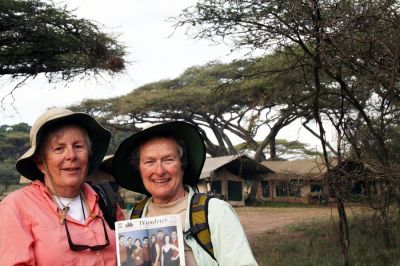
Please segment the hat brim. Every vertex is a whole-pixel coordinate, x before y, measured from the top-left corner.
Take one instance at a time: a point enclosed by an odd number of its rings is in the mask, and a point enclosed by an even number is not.
[[[113,155],[108,155],[104,157],[101,163],[98,168],[100,170],[110,175],[113,175],[112,167],[113,161]]]
[[[206,150],[203,139],[194,125],[185,122],[175,121],[156,125],[143,130],[134,134],[123,141],[119,146],[114,155],[113,162],[113,169],[114,177],[120,186],[129,190],[148,195],[151,195],[144,186],[139,172],[132,166],[131,161],[132,152],[147,139],[151,136],[163,135],[163,133],[168,133],[169,136],[172,136],[184,142],[187,156],[187,165],[184,171],[183,183],[194,187],[198,182],[205,160]]]
[[[86,130],[92,143],[91,155],[89,159],[88,175],[100,165],[105,154],[106,154],[111,137],[111,133],[103,127],[90,115],[83,113],[72,113],[67,115],[55,118],[48,121],[41,126],[36,135],[36,145],[31,147],[26,153],[22,155],[16,163],[16,168],[19,173],[25,177],[33,181],[36,180],[44,181],[44,174],[38,169],[33,157],[38,148],[42,143],[43,137],[49,128],[58,123],[70,123],[79,125]]]

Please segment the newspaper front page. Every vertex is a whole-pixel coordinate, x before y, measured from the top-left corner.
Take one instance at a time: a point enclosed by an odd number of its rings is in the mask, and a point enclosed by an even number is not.
[[[181,221],[179,215],[169,215],[167,216],[161,216],[120,221],[115,223],[117,243],[117,252],[118,266],[136,266],[140,265],[147,266],[185,266],[184,245]]]

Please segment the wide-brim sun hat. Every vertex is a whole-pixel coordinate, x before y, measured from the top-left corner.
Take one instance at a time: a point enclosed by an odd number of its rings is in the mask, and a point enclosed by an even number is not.
[[[119,146],[114,155],[113,162],[113,168],[114,178],[120,186],[126,189],[143,194],[150,195],[144,186],[139,171],[132,166],[131,161],[132,152],[138,148],[143,142],[154,136],[171,136],[184,142],[187,159],[187,164],[184,170],[183,183],[194,187],[199,181],[200,176],[204,163],[206,155],[206,149],[203,139],[200,134],[195,125],[185,122],[177,121],[176,121],[153,125],[126,138]]]
[[[114,155],[106,155],[103,159],[101,163],[98,168],[100,170],[112,176],[113,172],[112,168],[113,160]]]
[[[87,182],[96,184],[105,181],[110,182],[114,182],[115,184],[115,180],[113,176],[112,167],[112,163],[113,155],[106,155],[103,159],[101,163],[98,168],[89,175],[87,176],[86,180]]]
[[[43,136],[53,125],[61,123],[70,124],[77,124],[86,130],[92,143],[91,151],[91,155],[89,159],[88,175],[100,165],[107,151],[111,136],[111,133],[97,122],[95,118],[85,113],[77,112],[62,108],[54,108],[47,111],[36,120],[30,131],[30,140],[31,148],[18,159],[16,163],[16,168],[19,173],[25,177],[33,181],[36,180],[44,181],[44,175],[38,168],[34,160],[34,156],[38,149],[42,144]]]

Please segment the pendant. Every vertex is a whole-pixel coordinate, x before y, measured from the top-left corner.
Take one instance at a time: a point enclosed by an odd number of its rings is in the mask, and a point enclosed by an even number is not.
[[[68,212],[70,208],[67,206],[63,208],[61,212],[60,219],[61,224],[64,224],[65,222],[66,217],[66,213]]]
[[[65,222],[66,216],[64,211],[63,210],[60,216],[60,223],[63,225]]]

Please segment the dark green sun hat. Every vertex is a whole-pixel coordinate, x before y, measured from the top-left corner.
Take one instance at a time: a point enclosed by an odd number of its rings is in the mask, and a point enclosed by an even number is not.
[[[195,125],[185,122],[176,121],[160,124],[156,124],[134,134],[124,140],[119,146],[114,155],[113,162],[113,169],[114,177],[120,186],[129,190],[140,193],[149,195],[149,193],[144,186],[139,172],[132,166],[131,162],[132,152],[138,148],[144,141],[156,136],[170,136],[183,141],[185,145],[185,149],[187,157],[187,163],[184,172],[183,183],[193,187],[199,182],[199,178],[203,167],[206,155],[206,149],[203,139],[200,134]]]
[[[18,159],[16,163],[16,169],[21,175],[33,181],[36,180],[44,181],[44,175],[37,167],[36,163],[34,161],[34,156],[42,143],[43,137],[48,130],[53,126],[62,123],[70,123],[79,125],[86,130],[91,141],[92,142],[91,153],[89,160],[88,175],[100,165],[105,154],[106,154],[111,136],[110,132],[99,124],[93,117],[85,113],[75,112],[62,108],[54,108],[47,111],[36,120],[30,131],[30,140],[31,148]]]

